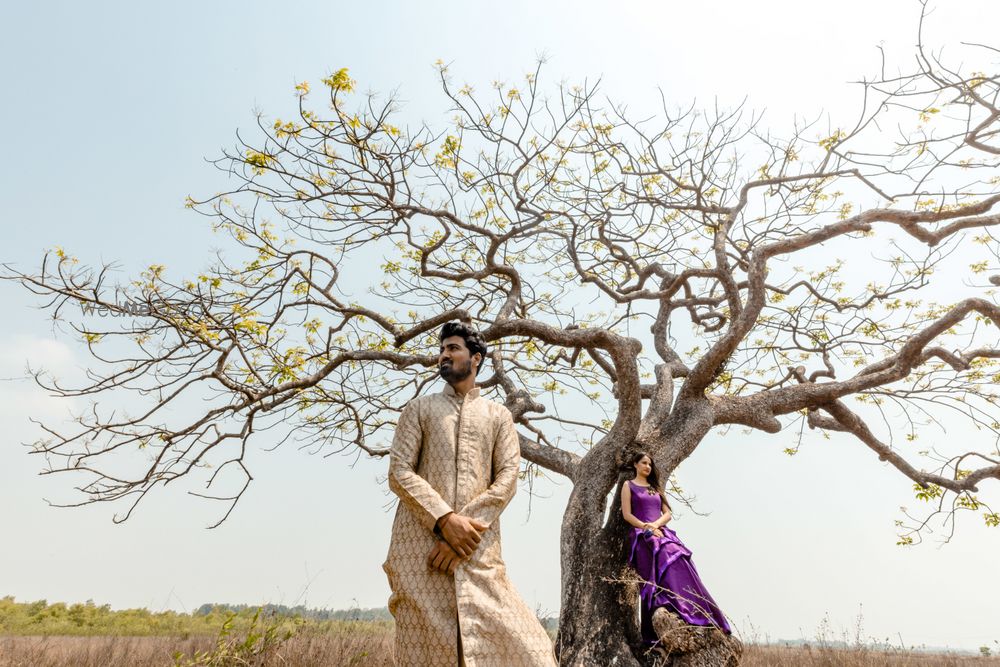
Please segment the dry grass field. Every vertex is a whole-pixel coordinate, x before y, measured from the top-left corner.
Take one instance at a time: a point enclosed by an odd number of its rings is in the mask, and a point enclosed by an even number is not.
[[[335,618],[335,614],[312,618],[261,608],[228,609],[212,605],[197,613],[153,612],[143,609],[113,611],[107,605],[35,602],[20,603],[9,597],[0,598],[0,667],[260,667],[271,666],[318,667],[390,667],[392,663],[393,621],[379,616],[380,610],[356,610],[353,619]],[[743,638],[747,645],[742,665],[749,667],[917,667],[1000,666],[1000,658],[953,654],[931,654],[890,647],[886,642],[876,649],[864,641],[863,618],[859,614],[853,634],[832,632],[828,618],[818,628],[815,641],[793,647],[766,644],[753,632]],[[554,619],[545,619],[554,636]]]
[[[992,667],[1000,664],[1000,659],[951,654],[930,654],[919,652],[873,650],[861,648],[844,649],[799,647],[791,648],[755,645],[751,644],[747,648],[742,665],[749,667],[916,667],[963,667],[975,665],[982,667]]]
[[[256,656],[226,656],[217,651],[218,638],[208,636],[183,638],[160,636],[133,637],[85,636],[0,636],[0,667],[149,667],[180,664],[219,667],[250,665],[286,665],[300,667],[388,667],[392,665],[391,630],[383,626],[381,631],[316,635],[305,631]],[[747,667],[952,667],[1000,665],[1000,659],[974,656],[938,655],[899,651],[879,651],[861,648],[846,649],[749,645],[743,663]],[[192,662],[192,656],[199,652],[215,653],[214,657]],[[173,657],[178,651],[185,655],[179,661]]]
[[[218,656],[214,659],[192,660],[195,653],[214,652],[218,640],[213,636],[185,638],[156,636],[133,637],[81,636],[37,637],[0,637],[0,667],[158,667],[176,665],[201,665],[216,667],[235,667],[265,665],[305,667],[392,667],[392,634],[388,632],[377,635],[371,633],[315,636],[304,633],[285,641],[277,649],[254,656]],[[185,656],[179,661],[173,657],[179,651]]]

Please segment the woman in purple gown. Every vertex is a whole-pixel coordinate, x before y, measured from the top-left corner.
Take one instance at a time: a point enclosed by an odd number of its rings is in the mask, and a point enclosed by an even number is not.
[[[640,591],[641,611],[640,615],[642,636],[646,644],[655,644],[658,640],[652,626],[652,614],[657,608],[665,607],[691,625],[714,626],[731,635],[731,630],[727,620],[703,584],[691,560],[691,552],[666,524],[671,518],[670,507],[663,492],[654,462],[645,452],[637,452],[630,461],[628,466],[635,469],[634,479],[627,480],[622,484],[621,496],[623,517],[631,527],[627,540],[628,562],[645,582]]]

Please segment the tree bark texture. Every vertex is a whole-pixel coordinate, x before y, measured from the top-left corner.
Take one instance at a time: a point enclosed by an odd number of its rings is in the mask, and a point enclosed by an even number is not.
[[[609,443],[600,443],[581,460],[563,522],[561,543],[562,571],[562,607],[556,652],[562,667],[600,667],[614,665],[651,667],[655,665],[701,665],[724,654],[734,654],[737,665],[740,651],[731,647],[740,642],[720,642],[706,632],[689,636],[677,628],[678,618],[673,624],[661,622],[661,626],[670,633],[666,645],[675,647],[668,657],[660,651],[650,651],[642,645],[638,617],[640,580],[627,564],[626,541],[628,526],[621,513],[620,487],[629,474],[621,468],[631,452],[642,450],[653,456],[664,480],[694,450],[712,426],[712,413],[707,400],[677,400],[662,427],[655,430],[645,443],[629,442],[612,458]],[[609,509],[608,494],[613,490]]]

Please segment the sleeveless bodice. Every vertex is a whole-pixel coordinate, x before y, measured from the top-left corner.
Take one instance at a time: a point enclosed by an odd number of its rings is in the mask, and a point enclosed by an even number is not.
[[[653,522],[660,518],[662,514],[661,496],[650,488],[640,486],[629,479],[631,491],[631,507],[632,513],[635,517],[644,522]]]

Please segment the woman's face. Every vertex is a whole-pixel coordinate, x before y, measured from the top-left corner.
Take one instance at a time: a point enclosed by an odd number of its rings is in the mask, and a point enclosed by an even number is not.
[[[648,477],[652,469],[651,459],[647,456],[643,456],[639,461],[634,464],[637,473],[644,477]]]

